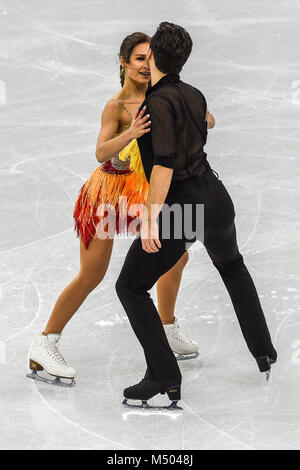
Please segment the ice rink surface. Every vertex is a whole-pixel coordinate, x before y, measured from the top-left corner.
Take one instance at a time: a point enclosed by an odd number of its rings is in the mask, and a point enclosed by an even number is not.
[[[0,110],[1,114],[0,201],[0,310],[0,347],[1,415],[0,446],[4,449],[300,449],[300,348],[299,221],[300,75],[300,0],[257,0],[115,1],[1,0],[0,5]],[[176,310],[182,330],[200,343],[200,359],[182,363],[184,412],[180,414],[132,412],[121,407],[123,388],[140,380],[145,370],[143,355],[115,293],[114,285],[131,240],[117,239],[107,277],[86,300],[64,332],[60,349],[68,362],[78,370],[77,387],[68,390],[26,380],[28,349],[35,335],[42,330],[60,292],[77,275],[79,267],[79,242],[73,229],[73,207],[81,186],[98,164],[94,154],[103,106],[119,89],[118,49],[123,38],[136,30],[153,34],[160,21],[176,22],[187,28],[194,42],[192,54],[180,78],[201,89],[216,120],[216,128],[210,131],[206,148],[210,164],[219,174],[234,200],[240,250],[256,283],[279,358],[268,387],[245,346],[232,306],[217,272],[198,241],[190,251],[190,260],[185,270]]]

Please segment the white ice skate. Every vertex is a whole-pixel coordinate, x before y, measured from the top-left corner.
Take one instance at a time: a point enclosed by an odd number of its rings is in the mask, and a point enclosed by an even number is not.
[[[170,346],[176,357],[177,361],[184,360],[193,359],[198,358],[199,354],[198,350],[199,348],[198,344],[194,341],[187,338],[182,335],[179,331],[178,319],[175,317],[174,323],[169,325],[164,325],[165,332]]]
[[[39,334],[33,343],[30,352],[29,367],[32,372],[26,376],[29,378],[43,382],[65,387],[71,387],[75,386],[74,378],[76,374],[75,369],[69,366],[64,359],[59,351],[58,346],[59,340],[61,336],[60,334],[49,334],[47,335]],[[48,374],[57,378],[54,379],[43,377],[36,372],[44,370]],[[67,379],[67,381],[63,381],[62,379]]]

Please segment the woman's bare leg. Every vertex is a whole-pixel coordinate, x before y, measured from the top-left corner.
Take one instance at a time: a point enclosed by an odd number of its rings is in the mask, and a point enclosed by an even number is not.
[[[175,265],[166,273],[158,279],[157,284],[158,311],[163,324],[172,324],[174,320],[175,305],[184,267],[187,263],[189,258],[188,252],[186,250],[185,252]]]
[[[109,264],[113,246],[113,239],[102,239],[96,238],[91,240],[86,250],[83,243],[80,239],[80,272],[66,288],[62,292],[58,298],[44,332],[45,335],[51,333],[60,333],[74,314],[79,308],[90,292],[94,290],[102,280],[106,273]]]

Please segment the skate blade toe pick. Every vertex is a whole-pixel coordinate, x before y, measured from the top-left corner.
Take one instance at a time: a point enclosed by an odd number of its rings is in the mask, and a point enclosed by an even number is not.
[[[261,372],[265,374],[266,381],[267,383],[270,381],[271,377],[272,369],[272,365],[276,363],[276,360],[269,356],[262,356],[257,358],[256,359],[257,363],[260,371]]]

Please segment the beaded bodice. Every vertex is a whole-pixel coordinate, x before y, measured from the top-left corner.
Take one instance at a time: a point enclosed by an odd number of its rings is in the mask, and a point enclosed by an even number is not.
[[[117,170],[128,170],[130,166],[130,157],[129,155],[125,162],[121,160],[120,159],[118,154],[111,159],[111,163],[113,167]]]
[[[116,154],[112,159],[105,162],[103,166],[103,170],[106,172],[111,173],[131,173],[130,166],[130,156],[124,161],[123,161],[119,158],[119,154]],[[129,128],[131,124],[128,124],[121,132],[117,133],[117,135],[121,135],[126,130]]]
[[[117,170],[128,170],[130,166],[130,156],[124,161],[123,161],[119,158],[119,154],[117,154],[111,159],[111,163],[113,167]],[[117,135],[121,135],[124,131],[128,129],[130,125],[128,125]]]

